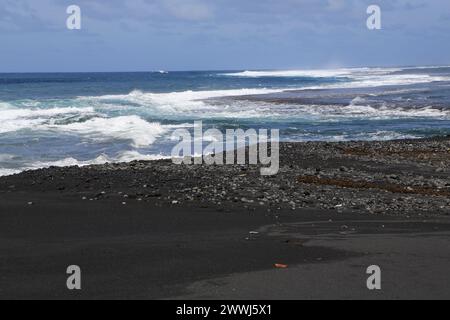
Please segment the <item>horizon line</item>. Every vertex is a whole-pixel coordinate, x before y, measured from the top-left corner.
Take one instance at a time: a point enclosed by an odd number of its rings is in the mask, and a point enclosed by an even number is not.
[[[416,67],[427,68],[443,68],[450,67],[450,63],[449,65],[422,64],[420,65],[386,65],[346,66],[332,67],[318,68],[314,67],[310,68],[292,68],[266,69],[262,68],[260,69],[254,68],[238,69],[217,69],[177,70],[163,69],[157,70],[123,71],[125,70],[119,71],[10,71],[6,72],[0,71],[0,74],[75,74],[98,73],[154,73],[167,72],[171,73],[194,72],[219,72],[242,71],[298,71],[321,70],[332,70],[347,69],[370,68],[412,68]]]

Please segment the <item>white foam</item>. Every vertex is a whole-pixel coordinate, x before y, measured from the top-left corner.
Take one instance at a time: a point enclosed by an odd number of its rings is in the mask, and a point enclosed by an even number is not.
[[[419,66],[413,67],[415,66],[407,67],[402,68],[402,70],[411,70],[418,69],[437,69],[446,68],[450,68],[450,66],[448,65],[444,65],[438,66],[440,65],[437,65],[433,66]]]
[[[395,74],[397,75],[373,76],[364,76],[354,77],[352,82],[328,85],[324,85],[316,87],[320,89],[327,88],[363,88],[368,87],[391,86],[408,85],[426,83],[436,82],[443,81],[449,81],[450,77],[434,76],[423,74]]]
[[[322,69],[300,70],[285,70],[263,71],[248,71],[233,73],[228,73],[222,74],[226,76],[245,77],[255,78],[264,77],[300,77],[323,78],[334,77],[338,78],[343,77],[352,77],[359,74],[363,74],[384,75],[394,72],[403,70],[398,68],[343,68],[339,69]]]
[[[16,174],[21,172],[24,170],[16,169],[10,169],[0,168],[0,176],[7,176]]]
[[[156,122],[152,123],[146,121],[137,115],[123,116],[108,118],[101,113],[96,112],[96,108],[86,105],[92,105],[91,101],[85,101],[86,107],[49,108],[45,109],[18,108],[8,103],[2,103],[0,111],[0,120],[2,124],[0,127],[0,133],[5,133],[14,132],[25,129],[36,131],[43,131],[69,133],[77,134],[89,140],[97,142],[120,140],[130,140],[133,146],[138,148],[148,146],[154,143],[156,139],[166,132],[169,129],[180,127],[187,127],[192,125],[187,124],[162,126],[161,124]],[[85,121],[85,117],[91,118]],[[131,97],[136,93],[131,93]]]
[[[365,98],[358,96],[356,97],[351,101],[350,105],[352,106],[360,104],[366,102]]]
[[[156,155],[152,154],[142,154],[134,150],[132,151],[126,151],[120,154],[117,158],[113,159],[109,162],[129,162],[137,160],[149,161],[167,159],[171,159],[171,156],[165,156],[160,154]]]
[[[45,124],[56,121],[57,119],[64,118],[75,115],[82,115],[95,114],[94,108],[90,107],[81,108],[75,107],[42,109],[19,109],[14,107],[9,104],[3,103],[4,108],[0,109],[0,121],[2,124],[0,127],[0,133],[14,132],[23,129],[29,129],[34,130],[45,129]]]
[[[78,166],[80,167],[92,165],[99,165],[107,163],[125,163],[138,160],[147,161],[166,159],[170,159],[170,157],[161,155],[142,154],[134,150],[126,151],[120,153],[114,157],[110,157],[103,154],[94,159],[82,161],[71,157],[55,161],[45,162],[37,162],[27,165],[28,170],[32,169],[36,169],[54,167],[59,167]]]
[[[434,108],[432,106],[417,108],[404,108],[383,106],[381,107],[375,107],[359,104],[355,100],[353,103],[347,106],[325,105],[312,105],[298,106],[296,113],[298,117],[311,117],[316,121],[322,122],[331,121],[341,121],[347,119],[378,120],[416,118],[430,118],[446,120],[450,119],[450,110],[442,110]]]
[[[232,105],[216,104],[206,100],[209,99],[232,96],[239,96],[263,94],[282,92],[282,89],[247,89],[227,90],[205,91],[189,91],[165,93],[146,93],[136,90],[126,95],[107,95],[95,97],[80,97],[77,99],[91,103],[100,103],[110,104],[112,103],[121,105],[131,103],[141,106],[148,113],[162,117],[171,117],[178,120],[185,118],[190,120],[197,118],[221,118],[226,114],[233,117],[238,117],[244,115],[237,113],[233,115],[228,111],[236,111],[246,113],[253,113],[251,109],[236,108]]]
[[[245,101],[245,107],[236,102],[231,105],[224,106],[220,109],[209,110],[209,113],[204,115],[204,119],[210,117],[217,119],[257,119],[275,121],[291,121],[296,119],[302,121],[336,121],[360,119],[367,120],[419,118],[426,118],[446,120],[450,120],[450,109],[439,109],[432,106],[418,107],[410,106],[406,108],[390,106],[371,107],[362,97],[357,97],[348,106],[336,105],[308,105],[290,104],[286,103],[282,104],[273,104],[269,102]]]
[[[82,108],[76,107],[69,107],[65,108],[61,108],[41,109],[22,109],[14,108],[0,109],[0,121],[11,120],[22,118],[32,118],[49,117],[68,114],[93,113],[96,111],[91,107],[86,107]]]
[[[322,78],[335,78],[348,79],[352,81],[332,84],[325,84],[317,86],[312,86],[301,88],[299,90],[326,89],[353,88],[375,87],[382,86],[406,85],[435,82],[438,81],[450,81],[450,77],[438,76],[434,76],[426,74],[396,74],[395,72],[401,71],[407,69],[393,68],[349,68],[345,69],[304,70],[270,71],[247,71],[235,73],[222,74],[227,76],[256,78],[263,77],[299,77]]]
[[[406,134],[392,131],[376,131],[374,132],[352,133],[346,133],[338,135],[329,136],[325,135],[314,134],[314,133],[301,134],[294,137],[290,137],[289,141],[301,142],[312,141],[344,142],[345,141],[387,141],[405,139],[418,139],[423,137],[410,134]]]
[[[120,105],[124,108],[129,108],[130,103],[139,106],[150,114],[169,119],[223,119],[283,117],[283,113],[278,106],[261,103],[255,104],[249,101],[227,100],[220,103],[208,101],[215,98],[276,93],[289,90],[333,89],[344,88],[355,88],[424,83],[449,80],[448,78],[423,74],[393,74],[393,72],[403,69],[387,68],[356,68],[352,69],[314,70],[280,71],[248,71],[244,73],[227,74],[237,76],[261,76],[268,75],[291,76],[307,75],[312,76],[341,76],[350,77],[352,81],[299,88],[269,89],[265,88],[204,91],[188,91],[165,93],[147,93],[137,90],[125,95],[107,95],[95,97],[79,97],[79,100],[91,103],[108,105],[105,110],[110,109],[110,105]]]
[[[375,132],[364,133],[354,134],[350,134],[333,136],[330,140],[338,142],[341,141],[348,141],[352,140],[363,141],[385,141],[405,139],[417,139],[421,137],[410,134],[405,134],[397,132],[391,131],[377,131]]]
[[[124,100],[130,102],[147,105],[150,104],[188,106],[186,102],[202,102],[199,100],[231,96],[237,96],[252,95],[274,93],[282,91],[282,89],[271,89],[262,88],[258,89],[246,89],[224,90],[198,91],[185,91],[165,93],[145,93],[139,90],[135,90],[126,95],[107,95],[95,97],[79,97],[79,99],[106,100]]]
[[[70,157],[55,161],[40,162],[36,162],[28,165],[27,170],[39,169],[42,168],[55,167],[84,166],[91,165],[102,164],[110,162],[110,159],[105,155],[101,155],[96,158],[91,160],[84,161],[80,161],[74,158]]]
[[[91,140],[98,142],[109,141],[117,139],[122,140],[128,140],[132,141],[132,145],[137,148],[149,146],[155,142],[156,138],[162,135],[167,130],[159,123],[151,123],[144,120],[138,116],[132,115],[134,116],[124,116],[112,118],[95,118],[82,122],[72,123],[64,125],[58,125],[48,126],[49,129],[57,130],[81,135]]]
[[[65,167],[74,166],[83,167],[91,165],[100,165],[108,163],[124,163],[138,160],[139,161],[149,161],[165,159],[171,159],[170,156],[146,154],[142,154],[136,151],[125,151],[114,157],[109,157],[106,155],[101,155],[96,158],[89,160],[78,160],[72,157],[70,157],[55,161],[45,161],[47,162],[40,161],[32,163],[27,164],[20,168],[14,169],[10,169],[0,168],[0,176],[4,176],[16,174],[25,171],[29,170],[33,170],[52,167]]]

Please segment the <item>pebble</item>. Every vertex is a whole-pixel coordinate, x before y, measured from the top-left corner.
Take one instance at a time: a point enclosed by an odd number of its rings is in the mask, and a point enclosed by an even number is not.
[[[351,210],[363,213],[382,214],[388,213],[415,216],[419,213],[445,214],[450,211],[447,193],[450,186],[445,176],[437,173],[447,171],[450,166],[449,161],[439,152],[449,150],[450,139],[427,140],[410,143],[402,141],[380,142],[344,142],[339,144],[315,142],[295,144],[281,144],[281,166],[278,175],[261,177],[257,166],[176,166],[169,161],[137,162],[132,165],[123,164],[111,164],[81,168],[73,167],[65,169],[52,168],[24,173],[28,187],[31,182],[36,184],[36,188],[53,189],[61,185],[72,192],[92,192],[96,199],[102,199],[106,191],[96,194],[94,190],[107,190],[112,198],[117,193],[122,200],[147,198],[147,202],[177,204],[184,202],[198,202],[205,206],[223,207],[231,210],[247,207],[250,211],[264,206],[267,212],[300,208],[334,209],[338,211]],[[4,177],[3,189],[12,192],[10,187],[15,186],[14,190],[22,190],[23,179]],[[426,154],[426,158],[403,156],[405,150],[409,154],[416,149]],[[299,183],[299,177],[311,177],[311,182]],[[429,192],[435,192],[443,194],[430,196]],[[116,188],[126,188],[124,192],[118,192]],[[399,191],[393,191],[388,188],[397,187]],[[374,187],[369,189],[364,183]],[[433,159],[435,151],[437,159]],[[370,162],[364,161],[370,157]]]

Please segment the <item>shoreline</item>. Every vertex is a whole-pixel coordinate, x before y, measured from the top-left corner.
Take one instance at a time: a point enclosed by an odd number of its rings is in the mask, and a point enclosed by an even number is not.
[[[224,206],[252,208],[260,206],[265,208],[278,209],[321,208],[319,209],[366,211],[373,213],[398,210],[402,213],[423,211],[444,214],[450,214],[450,136],[433,138],[384,141],[318,142],[280,143],[280,169],[277,175],[263,177],[259,174],[261,165],[178,165],[167,159],[66,167],[55,167],[26,171],[15,175],[0,177],[0,193],[21,192],[56,192],[60,194],[82,195],[87,200],[101,201],[105,199],[118,199],[120,204],[128,199],[156,203],[161,206],[172,205],[182,206],[200,202],[207,206],[217,207]],[[370,201],[380,202],[382,206],[371,205]]]
[[[183,166],[164,160],[75,167],[42,169],[0,178],[0,299],[312,299],[450,298],[448,247],[450,243],[450,200],[449,196],[450,137],[420,140],[404,140],[384,142],[302,143],[280,143],[280,171],[277,176],[262,177],[257,166]],[[383,268],[383,291],[374,294],[366,289],[366,268],[375,263]],[[67,266],[76,264],[82,268],[83,288],[79,293],[65,289]],[[287,264],[288,270],[275,269],[274,264]]]

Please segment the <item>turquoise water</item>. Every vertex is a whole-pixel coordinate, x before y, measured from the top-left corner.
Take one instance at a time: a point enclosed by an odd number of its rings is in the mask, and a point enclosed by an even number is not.
[[[168,155],[175,142],[170,136],[176,128],[192,128],[195,120],[203,120],[205,128],[278,128],[283,141],[304,141],[385,140],[450,134],[450,67],[411,67],[407,68],[371,68],[320,70],[259,71],[159,72],[135,73],[31,74],[0,74],[0,176],[25,170],[55,165],[59,166],[159,158]]]

